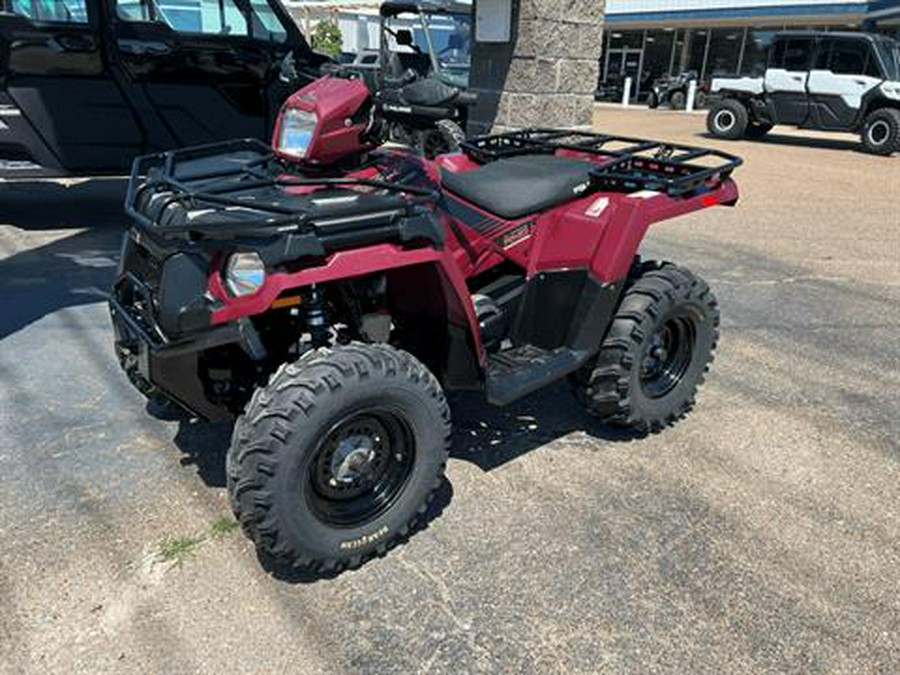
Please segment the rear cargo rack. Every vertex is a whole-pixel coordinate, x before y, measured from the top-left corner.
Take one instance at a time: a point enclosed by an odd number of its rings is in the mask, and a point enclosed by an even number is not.
[[[264,236],[287,231],[314,233],[317,225],[327,225],[333,235],[364,225],[394,225],[398,220],[420,217],[424,207],[435,202],[439,196],[434,189],[410,183],[377,179],[320,177],[309,173],[299,177],[265,144],[258,140],[244,139],[139,157],[135,160],[126,196],[126,212],[143,228],[159,236],[190,234],[203,237]],[[355,207],[351,198],[344,199],[345,205],[327,209],[316,206],[327,199],[294,198],[275,188],[302,186],[329,188],[366,188],[371,194],[365,207]]]
[[[579,131],[535,128],[469,139],[460,144],[463,152],[474,161],[484,164],[503,159],[532,154],[580,153],[595,158],[596,166],[590,174],[596,190],[616,192],[656,191],[675,196],[686,196],[716,185],[729,178],[732,172],[743,163],[740,158],[721,151],[646,139]]]

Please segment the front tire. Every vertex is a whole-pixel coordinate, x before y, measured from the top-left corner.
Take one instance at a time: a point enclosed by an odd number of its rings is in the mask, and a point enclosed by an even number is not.
[[[318,350],[280,368],[265,387],[258,389],[237,422],[227,460],[228,490],[235,516],[260,553],[283,566],[328,573],[356,567],[375,555],[383,554],[418,528],[442,479],[450,444],[450,414],[443,392],[433,375],[411,355],[384,345],[354,344],[329,350]]]
[[[624,295],[613,322],[597,356],[570,378],[576,396],[588,410],[606,424],[628,428],[641,433],[656,432],[682,418],[690,409],[711,363],[718,338],[719,313],[716,300],[706,283],[688,271],[669,263],[647,262],[640,267]]]
[[[420,149],[427,159],[433,159],[439,155],[459,151],[461,143],[466,139],[464,130],[455,122],[451,120],[445,119],[436,121],[433,128],[421,132]]]
[[[750,139],[758,139],[762,138],[766,135],[773,129],[773,125],[768,123],[761,123],[751,122],[745,132],[745,136]]]
[[[714,137],[730,140],[736,140],[743,137],[749,125],[749,114],[747,108],[739,101],[732,99],[723,99],[713,106],[707,116],[707,129]]]
[[[671,107],[674,110],[681,110],[685,109],[686,105],[686,95],[681,91],[676,91],[671,94],[669,98]]]
[[[658,109],[660,102],[658,94],[654,90],[649,94],[647,104],[649,109]]]
[[[868,152],[879,155],[888,156],[896,152],[900,152],[900,110],[889,108],[883,108],[870,113],[865,120],[861,134],[863,145]]]

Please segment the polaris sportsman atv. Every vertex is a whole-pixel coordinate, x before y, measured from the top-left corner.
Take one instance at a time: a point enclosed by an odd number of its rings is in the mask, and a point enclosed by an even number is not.
[[[110,301],[117,355],[130,380],[147,396],[168,398],[198,417],[216,420],[237,418],[226,465],[231,505],[245,532],[266,559],[322,573],[353,567],[399,543],[418,527],[439,483],[449,454],[451,423],[444,390],[480,389],[491,404],[504,406],[559,380],[568,379],[578,400],[601,421],[643,433],[658,431],[687,414],[710,363],[718,336],[719,313],[712,291],[698,276],[670,262],[640,262],[636,251],[650,225],[706,208],[737,203],[738,189],[730,176],[741,160],[724,152],[594,133],[534,129],[467,140],[461,152],[428,160],[410,153],[378,149],[371,135],[370,95],[359,79],[324,78],[291,98],[277,125],[273,149],[249,139],[138,158],[126,198],[132,220]]]

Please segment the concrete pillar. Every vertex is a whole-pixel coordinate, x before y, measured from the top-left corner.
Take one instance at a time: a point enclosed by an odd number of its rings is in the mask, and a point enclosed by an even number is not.
[[[469,134],[477,134],[532,126],[553,127],[589,126],[592,122],[593,94],[597,85],[605,0],[513,0],[512,42],[500,44],[474,43],[470,87],[479,94],[479,102],[470,115]]]

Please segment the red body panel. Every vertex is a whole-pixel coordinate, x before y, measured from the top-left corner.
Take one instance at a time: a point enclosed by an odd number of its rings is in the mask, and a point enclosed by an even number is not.
[[[477,353],[483,357],[477,320],[472,303],[467,301],[469,295],[466,285],[466,278],[457,265],[450,250],[440,251],[430,248],[407,250],[393,244],[382,244],[373,246],[334,253],[322,265],[305,269],[292,273],[275,273],[268,276],[265,285],[255,294],[239,298],[229,297],[219,272],[210,278],[209,292],[225,305],[212,314],[212,325],[225,323],[247,316],[257,315],[268,311],[275,300],[286,291],[340,279],[345,280],[370,274],[430,263],[438,267],[442,277],[453,291],[452,302],[447,303],[449,320],[453,323],[463,323],[467,325],[475,341]]]
[[[440,298],[451,322],[467,324],[481,364],[486,360],[467,280],[508,260],[520,268],[528,280],[547,270],[587,270],[596,281],[609,285],[626,278],[640,244],[651,224],[719,204],[734,204],[738,197],[737,187],[731,179],[711,183],[693,197],[674,197],[658,192],[595,192],[514,221],[504,220],[440,188],[441,172],[468,172],[481,166],[462,153],[448,154],[429,161],[405,153],[379,152],[349,177],[392,180],[395,175],[419,172],[418,184],[429,184],[444,196],[434,207],[445,228],[444,248],[410,248],[388,243],[332,253],[323,263],[292,272],[276,271],[269,274],[263,287],[251,297],[233,298],[226,292],[219,273],[211,277],[209,290],[222,304],[211,318],[215,325],[266,312],[280,295],[292,289],[427,264],[440,271],[441,292],[453,297]],[[325,76],[291,96],[282,109],[299,108],[316,114],[318,123],[304,162],[325,164],[369,149],[365,135],[370,120],[360,113],[371,103],[369,91],[361,80]],[[602,155],[559,149],[558,154],[600,164],[611,161]],[[282,188],[294,194],[314,192],[315,186]],[[273,145],[277,148],[282,119],[279,115]]]
[[[522,268],[528,279],[545,270],[588,269],[597,281],[608,284],[619,281],[626,276],[648,228],[655,223],[719,204],[734,204],[739,195],[735,183],[728,179],[704,194],[686,198],[674,198],[657,192],[621,193],[596,193],[568,202],[546,212],[512,221],[502,220],[469,204],[465,205],[482,220],[493,221],[488,229],[476,229],[439,208],[438,213],[445,223],[446,244],[443,250],[428,248],[406,249],[396,244],[383,244],[336,252],[319,265],[292,272],[276,272],[269,275],[263,287],[255,295],[239,298],[229,296],[218,273],[211,278],[209,291],[223,304],[211,317],[215,325],[266,312],[280,295],[292,289],[418,265],[436,265],[446,281],[445,287],[454,295],[446,304],[452,314],[448,319],[467,323],[480,361],[484,362],[486,356],[480,344],[480,335],[466,280],[507,260]],[[440,168],[459,171],[474,169],[478,166],[461,154],[453,154],[423,165],[432,180],[437,178]],[[358,173],[369,178],[378,173],[370,167]],[[386,166],[390,166],[391,154],[386,152]]]
[[[296,158],[279,152],[278,147],[284,110],[291,108],[312,112],[317,116],[318,123],[309,147],[302,161],[311,164],[329,164],[347,156],[355,154],[366,148],[368,144],[364,136],[370,121],[367,116],[360,120],[359,112],[371,97],[367,87],[361,80],[325,76],[318,79],[293,94],[285,103],[275,125],[272,144],[275,151],[293,162]]]

